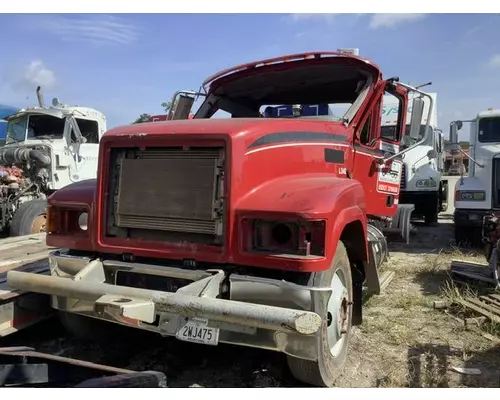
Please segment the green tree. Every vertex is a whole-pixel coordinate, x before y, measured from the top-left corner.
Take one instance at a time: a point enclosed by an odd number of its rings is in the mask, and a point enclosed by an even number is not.
[[[172,107],[172,103],[171,101],[167,101],[162,103],[161,104],[161,105],[164,109],[166,113],[168,113]],[[177,99],[173,107],[173,112],[175,112],[175,109],[177,105],[178,101]]]
[[[133,123],[134,124],[146,122],[148,121],[151,115],[147,113],[144,113],[140,115]]]

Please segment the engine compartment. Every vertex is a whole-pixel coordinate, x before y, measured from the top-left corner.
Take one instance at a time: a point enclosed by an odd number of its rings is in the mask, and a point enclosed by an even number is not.
[[[48,185],[50,178],[50,167],[52,162],[50,151],[50,147],[41,145],[26,147],[4,147],[0,149],[0,231],[6,229],[10,222],[14,213],[19,206],[21,202],[33,199],[41,199],[46,198],[50,191]]]

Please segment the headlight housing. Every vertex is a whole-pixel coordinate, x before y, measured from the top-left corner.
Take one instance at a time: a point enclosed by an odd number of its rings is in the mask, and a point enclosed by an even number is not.
[[[243,251],[248,253],[284,256],[292,256],[307,257],[312,256],[325,257],[325,246],[326,224],[326,220],[308,221],[280,220],[269,220],[257,218],[244,218],[242,221],[242,243]]]
[[[428,179],[420,179],[416,181],[416,187],[418,188],[422,188],[437,187],[437,183],[434,179],[430,178]]]
[[[485,195],[485,191],[461,191],[459,190],[455,192],[455,200],[458,201],[484,201],[486,196]]]
[[[71,208],[49,205],[47,208],[47,226],[46,230],[48,235],[67,235],[88,236],[88,218],[89,210],[86,208]]]

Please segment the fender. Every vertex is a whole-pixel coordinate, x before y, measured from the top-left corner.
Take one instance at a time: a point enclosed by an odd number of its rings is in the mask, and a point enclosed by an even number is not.
[[[51,234],[47,235],[46,242],[48,246],[59,248],[70,248],[76,250],[95,251],[94,231],[92,227],[93,216],[95,215],[95,203],[96,187],[97,179],[89,179],[82,181],[73,183],[53,193],[48,199],[48,205],[57,208],[68,208],[80,210],[88,210],[87,227],[87,231],[81,231],[86,233],[75,235],[59,235]]]
[[[58,190],[48,197],[48,205],[58,206],[75,207],[81,205],[89,208],[94,201],[96,190],[97,179],[89,179],[69,184],[61,189]]]
[[[361,251],[357,252],[360,261],[366,261],[368,252],[366,238],[366,204],[363,186],[358,181],[334,176],[330,174],[308,174],[283,177],[267,182],[251,191],[235,204],[236,218],[253,217],[268,219],[325,219],[327,224],[326,239],[326,256],[320,260],[279,260],[283,268],[310,272],[328,269],[334,256],[338,242],[341,238],[345,228],[349,223],[357,222],[362,238],[358,235],[357,240],[362,241]],[[255,262],[261,264],[265,262],[264,258],[274,258],[274,266],[277,260],[273,256],[265,257],[260,255],[255,257]]]

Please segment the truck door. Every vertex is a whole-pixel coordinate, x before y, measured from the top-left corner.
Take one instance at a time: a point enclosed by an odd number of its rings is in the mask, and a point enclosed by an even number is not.
[[[75,118],[82,136],[84,137],[86,141],[78,146],[71,146],[72,163],[69,169],[70,179],[73,182],[96,178],[97,172],[99,137],[99,126],[97,121],[91,119]],[[73,142],[76,142],[76,137],[75,132],[71,129],[71,137]]]
[[[403,93],[398,93],[394,87],[386,83],[379,92],[374,95],[374,99],[369,105],[367,110],[361,118],[356,127],[354,143],[355,151],[353,173],[353,178],[361,182],[365,190],[367,213],[372,215],[393,216],[397,208],[403,167],[402,160],[397,158],[385,165],[381,165],[376,162],[377,158],[383,157],[387,153],[392,155],[399,151],[400,134],[405,123],[405,111],[407,107],[407,102]],[[397,123],[392,131],[385,131],[382,137],[381,120],[383,96],[393,96],[390,102],[399,103],[397,119]]]

